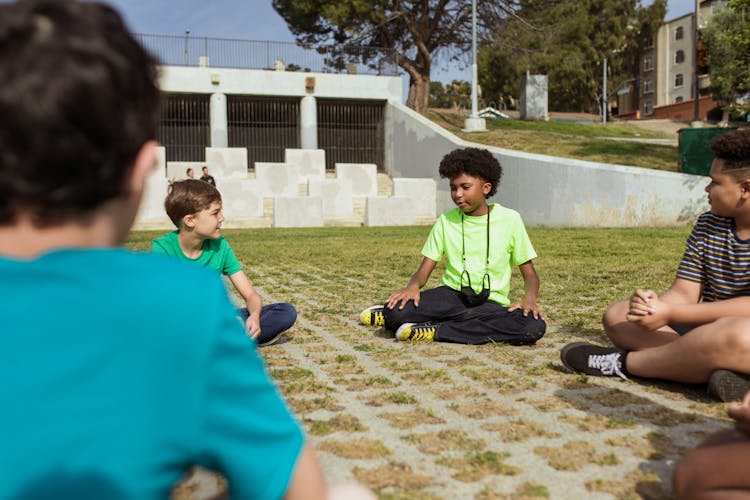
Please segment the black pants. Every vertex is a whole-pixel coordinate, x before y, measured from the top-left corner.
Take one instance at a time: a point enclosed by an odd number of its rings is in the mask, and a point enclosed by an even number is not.
[[[468,307],[462,299],[459,292],[449,287],[441,286],[436,288],[423,291],[420,295],[419,307],[414,307],[413,301],[408,301],[400,311],[398,306],[393,309],[384,308],[385,327],[391,330],[395,330],[404,323],[413,323],[434,322],[440,325],[434,339],[438,341],[471,344],[483,344],[489,342],[498,342],[516,345],[533,344],[545,334],[546,322],[541,319],[536,319],[530,314],[524,317],[522,309],[509,312],[507,308],[494,302],[488,301],[478,306]]]

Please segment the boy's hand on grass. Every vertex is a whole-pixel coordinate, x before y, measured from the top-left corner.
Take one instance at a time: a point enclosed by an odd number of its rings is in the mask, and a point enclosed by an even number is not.
[[[398,306],[401,311],[409,300],[414,300],[414,307],[418,307],[420,296],[419,289],[413,289],[408,286],[390,295],[386,303],[387,309],[392,309]]]
[[[736,429],[750,436],[750,391],[744,397],[741,403],[738,402],[730,403],[727,408],[727,415],[734,420]]]
[[[261,332],[258,315],[251,315],[247,320],[245,325],[246,333],[253,339],[257,339]]]
[[[508,311],[511,312],[518,309],[522,309],[524,317],[528,316],[530,312],[535,319],[547,320],[545,316],[542,312],[540,308],[536,303],[535,299],[531,299],[524,297],[525,298],[510,307],[509,307]]]

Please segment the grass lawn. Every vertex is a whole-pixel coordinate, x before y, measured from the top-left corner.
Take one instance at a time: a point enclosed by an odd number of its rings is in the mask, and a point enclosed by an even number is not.
[[[420,261],[419,251],[430,227],[384,228],[256,229],[224,231],[265,301],[291,301],[300,314],[285,343],[261,349],[270,373],[316,449],[329,481],[356,479],[374,490],[381,499],[498,498],[669,498],[670,474],[676,460],[713,431],[729,426],[723,404],[709,401],[704,388],[652,381],[590,377],[567,372],[559,361],[559,351],[566,343],[581,340],[606,343],[599,324],[601,314],[612,301],[625,298],[637,285],[662,290],[671,282],[690,228],[606,229],[530,228],[529,233],[539,255],[535,263],[543,285],[539,301],[548,317],[548,334],[534,346],[516,347],[501,345],[466,346],[453,344],[397,342],[389,332],[357,324],[360,309],[379,302],[406,283]],[[143,250],[159,232],[134,232],[127,245]],[[514,299],[521,295],[520,274],[513,276]],[[438,268],[428,286],[436,285],[443,269]]]
[[[616,298],[624,299],[637,286],[650,287],[661,291],[671,283],[690,227],[662,228],[587,229],[585,228],[528,228],[539,257],[534,263],[542,283],[540,302],[552,322],[562,328],[599,329],[599,318],[609,303]],[[294,291],[294,283],[311,268],[328,280],[320,285],[326,292],[342,301],[363,307],[383,300],[392,292],[405,285],[421,261],[420,249],[429,231],[429,226],[393,227],[297,229],[268,228],[224,231],[239,259],[247,264],[248,275],[262,287],[268,272],[289,291]],[[131,246],[146,250],[149,240],[162,232],[136,232],[131,235]],[[523,284],[519,273],[515,271],[511,287],[513,298],[521,298]],[[439,265],[427,286],[436,286],[443,271]],[[352,280],[363,283],[362,287],[351,286]]]
[[[610,139],[617,138],[633,139],[637,137],[649,139],[664,139],[664,135],[625,123],[575,123],[559,121],[487,120],[487,132],[467,134],[461,131],[464,125],[464,116],[447,111],[431,110],[426,116],[438,124],[465,140],[514,150],[608,163],[672,171],[679,171],[679,155],[678,148],[674,146],[615,141]]]

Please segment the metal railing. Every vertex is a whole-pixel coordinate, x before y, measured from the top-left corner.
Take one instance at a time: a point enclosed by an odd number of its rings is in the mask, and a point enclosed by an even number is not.
[[[360,74],[388,76],[396,76],[400,73],[396,61],[396,51],[391,49],[351,46],[330,47],[314,49],[288,42],[259,41],[202,37],[161,35],[135,34],[136,38],[165,65],[268,70]]]

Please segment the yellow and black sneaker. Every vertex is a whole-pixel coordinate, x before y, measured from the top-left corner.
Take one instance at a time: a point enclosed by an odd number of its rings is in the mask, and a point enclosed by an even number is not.
[[[360,315],[360,322],[365,325],[372,326],[381,327],[385,325],[383,313],[384,306],[372,306],[363,310]]]
[[[418,341],[434,341],[436,333],[439,327],[439,324],[429,323],[405,323],[400,326],[396,332],[396,339],[403,341],[411,340]]]

